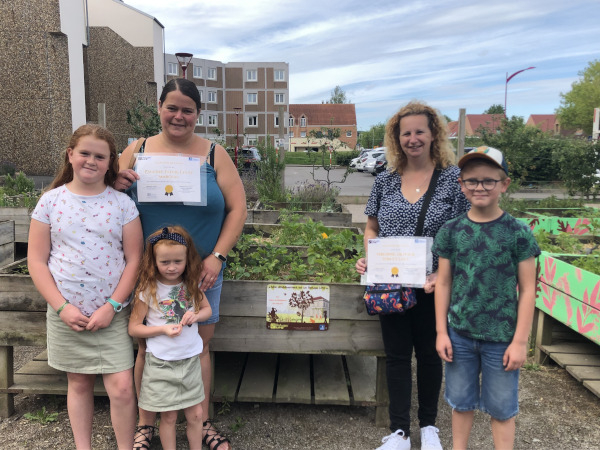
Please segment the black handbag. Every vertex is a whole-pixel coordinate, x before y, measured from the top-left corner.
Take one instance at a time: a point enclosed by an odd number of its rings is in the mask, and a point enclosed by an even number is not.
[[[368,315],[404,314],[407,310],[415,306],[417,302],[415,289],[404,287],[400,284],[390,284],[379,283],[366,286],[365,292],[363,297]],[[439,175],[439,169],[435,169],[432,175],[428,189],[425,195],[415,231],[415,236],[420,236],[423,232],[425,217],[430,201],[436,186]]]

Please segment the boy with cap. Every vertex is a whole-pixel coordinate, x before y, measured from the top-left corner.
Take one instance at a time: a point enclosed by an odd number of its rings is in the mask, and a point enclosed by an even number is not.
[[[437,337],[436,348],[441,358],[445,361],[445,398],[453,409],[452,420],[453,448],[466,450],[476,408],[491,415],[492,433],[495,449],[513,449],[515,432],[515,417],[518,411],[518,387],[519,369],[526,360],[529,336],[535,303],[536,268],[535,257],[541,252],[530,230],[499,207],[500,196],[509,187],[508,166],[501,151],[490,147],[480,147],[463,156],[458,163],[461,173],[459,181],[462,191],[471,203],[470,211],[446,223],[439,231],[434,241],[433,252],[439,255],[439,265],[435,293],[435,304]]]

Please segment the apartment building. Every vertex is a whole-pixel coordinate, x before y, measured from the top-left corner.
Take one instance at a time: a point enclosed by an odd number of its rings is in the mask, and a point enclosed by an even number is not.
[[[323,144],[330,145],[338,151],[349,151],[356,148],[357,140],[357,126],[355,104],[290,104],[289,108],[290,112],[288,117],[289,133],[289,151],[295,152],[299,151],[316,150]],[[339,138],[330,143],[325,139],[311,138],[311,131],[319,131],[323,128],[339,129],[340,133]]]
[[[223,63],[219,61],[197,58],[192,58],[186,69],[185,78],[196,83],[202,102],[202,109],[195,131],[198,135],[214,140],[222,140],[224,146],[235,147],[237,135],[240,145],[255,145],[268,136],[272,144],[276,146],[283,145],[286,149],[288,129],[286,121],[289,109],[289,64],[284,62],[237,62]],[[165,54],[168,79],[183,77],[183,71],[174,54]]]

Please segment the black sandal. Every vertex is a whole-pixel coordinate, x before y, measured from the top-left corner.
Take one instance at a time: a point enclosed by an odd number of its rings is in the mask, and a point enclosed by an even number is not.
[[[229,448],[232,449],[231,444],[227,437],[221,434],[219,430],[213,425],[211,419],[207,419],[203,424],[203,429],[206,433],[202,441],[210,450],[217,450],[221,444],[225,443],[229,444]],[[214,448],[210,446],[214,444]]]
[[[136,426],[134,437],[134,442],[133,449],[142,449],[149,450],[150,448],[151,442],[156,431],[156,427],[149,425]]]

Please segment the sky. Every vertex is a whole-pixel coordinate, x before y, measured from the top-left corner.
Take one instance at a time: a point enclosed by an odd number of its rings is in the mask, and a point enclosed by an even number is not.
[[[341,86],[350,102],[355,104],[359,130],[367,130],[373,125],[386,122],[398,109],[411,100],[424,101],[454,121],[462,107],[468,114],[481,114],[493,104],[504,104],[507,87],[507,114],[527,118],[532,114],[553,114],[561,102],[560,94],[568,92],[590,62],[600,58],[600,0],[501,0],[497,1],[467,0],[285,0],[178,0],[171,2],[160,0],[123,0],[127,4],[156,18],[165,28],[165,49],[167,53],[188,52],[199,58],[228,62],[289,62],[289,103],[320,103],[329,99],[335,86]],[[518,74],[506,85],[506,76],[529,67],[536,67]]]

